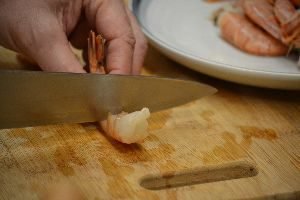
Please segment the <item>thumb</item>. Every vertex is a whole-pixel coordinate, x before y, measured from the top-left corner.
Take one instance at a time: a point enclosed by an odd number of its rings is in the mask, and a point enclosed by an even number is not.
[[[37,35],[33,40],[31,47],[26,47],[28,55],[36,61],[42,70],[52,72],[66,72],[81,73],[85,73],[85,71],[73,52],[68,41],[66,34],[59,26],[54,26],[54,28],[52,24],[51,28],[46,28],[46,30],[42,31],[38,34],[33,35]]]

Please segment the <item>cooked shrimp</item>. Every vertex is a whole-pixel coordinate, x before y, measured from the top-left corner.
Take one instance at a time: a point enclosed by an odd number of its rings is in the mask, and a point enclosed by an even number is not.
[[[144,108],[140,111],[138,111],[130,113],[123,112],[119,114],[115,115],[113,115],[109,114],[108,119],[101,122],[100,123],[106,134],[115,139],[123,143],[127,143],[127,144],[139,142],[146,138],[148,135],[147,129],[148,125],[147,118],[149,118],[150,114],[149,110],[148,108]]]
[[[281,39],[281,34],[280,27],[274,14],[272,3],[268,0],[245,0],[243,6],[245,14],[256,24],[258,25],[275,38],[279,40]]]
[[[97,37],[93,31],[91,31],[88,40],[88,54],[89,68],[89,72],[94,73],[105,73],[104,66],[104,58],[105,52],[104,54],[105,46],[105,40],[101,35],[97,35]]]
[[[267,56],[276,56],[285,55],[288,51],[287,47],[280,42],[257,27],[252,23],[244,16],[238,13],[225,11],[220,15],[218,20],[218,24],[220,28],[222,37],[230,43],[244,51],[248,52],[252,54]]]
[[[284,24],[290,20],[292,18],[296,11],[295,8],[291,2],[286,0],[276,0],[275,4],[274,5],[274,12],[277,18],[280,23],[280,24]]]
[[[129,144],[141,141],[148,136],[147,128],[148,126],[147,118],[150,116],[150,112],[148,108],[143,108],[142,110],[130,113],[123,112],[119,114],[115,115],[109,114],[107,120],[100,121],[100,124],[107,135],[121,142]],[[94,73],[105,73],[104,66],[104,49],[105,39],[100,35],[95,36],[95,32],[91,31],[88,40],[88,50],[89,72]]]
[[[298,40],[300,39],[300,13],[299,13],[291,2],[286,0],[277,0],[275,3],[274,8],[274,12],[279,22],[280,22],[282,35],[282,40],[285,44],[295,46],[295,45],[299,45],[297,41]]]
[[[245,0],[237,0],[233,3],[233,7],[234,7],[241,10],[242,11],[243,11],[243,7],[244,3]]]

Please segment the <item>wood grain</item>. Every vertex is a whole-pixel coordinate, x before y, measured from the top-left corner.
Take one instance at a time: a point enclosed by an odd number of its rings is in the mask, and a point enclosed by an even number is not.
[[[152,114],[149,123],[150,136],[142,143],[130,145],[121,144],[105,136],[96,124],[92,123],[82,124],[70,124],[17,129],[0,130],[0,199],[39,199],[49,197],[49,193],[58,194],[57,190],[53,190],[53,186],[62,189],[64,193],[75,191],[79,192],[78,199],[242,199],[246,198],[253,199],[300,199],[300,93],[254,88],[226,82],[195,73],[169,60],[154,49],[150,48],[142,74],[150,74],[187,79],[204,82],[212,85],[220,90],[217,94],[179,107]],[[17,61],[14,53],[1,49],[0,58],[0,67],[6,68],[29,69]],[[170,188],[153,190],[144,188],[141,183],[145,177],[164,177],[168,182]],[[258,173],[237,177],[246,171],[241,169],[233,176],[231,172],[235,172],[240,164],[250,163],[254,166]],[[179,180],[185,182],[186,186],[172,184]],[[214,173],[206,173],[215,169],[222,169]],[[231,170],[224,170],[229,165]],[[212,180],[211,175],[218,177]],[[190,176],[176,176],[184,174]],[[199,179],[203,181],[193,181]]]

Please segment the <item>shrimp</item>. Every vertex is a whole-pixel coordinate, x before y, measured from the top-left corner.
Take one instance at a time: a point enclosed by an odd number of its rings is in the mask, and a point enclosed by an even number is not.
[[[282,40],[285,44],[294,46],[299,49],[300,31],[300,13],[298,12],[297,11],[292,3],[292,2],[285,0],[277,0],[275,3],[274,8],[274,12],[279,22],[280,22],[282,35]]]
[[[292,18],[296,11],[293,5],[290,1],[284,0],[276,0],[276,1],[274,5],[274,11],[275,15],[280,23],[281,24],[283,24],[290,20]]]
[[[140,111],[138,111],[130,113],[123,112],[119,114],[115,115],[111,115],[111,114],[108,115],[108,119],[100,122],[100,124],[106,133],[106,134],[115,139],[123,143],[129,144],[139,142],[143,140],[147,137],[149,133],[147,131],[148,124],[147,120],[150,116],[150,112],[148,108],[144,108]]]
[[[244,2],[246,0],[237,0],[232,4],[233,6],[234,7],[238,9],[242,12],[243,12],[243,8]]]
[[[106,120],[100,121],[100,125],[103,129],[107,135],[123,143],[129,144],[141,141],[147,137],[149,133],[147,131],[148,124],[147,119],[150,115],[150,112],[148,108],[144,108],[140,111],[132,112],[133,113],[122,112],[116,115],[108,114],[108,118]],[[104,47],[105,39],[100,35],[96,35],[92,30],[88,39],[88,54],[89,68],[89,72],[94,73],[105,73],[104,64],[104,55],[105,45]]]
[[[245,0],[243,5],[244,11],[247,17],[249,17],[254,23],[258,25],[275,38],[279,40],[281,40],[281,31],[275,15],[273,10],[273,6],[270,0]],[[288,0],[283,0],[286,1]]]
[[[286,45],[298,46],[298,40],[300,32],[300,13],[296,11],[295,7],[294,7],[293,3],[297,4],[299,0],[295,1],[285,0],[245,0],[243,6],[244,12],[251,20],[277,39],[281,41]]]
[[[233,12],[229,11],[225,11],[219,16],[218,21],[218,25],[220,28],[222,37],[230,43],[244,51],[253,54],[265,56],[276,56],[285,55],[289,49],[279,41],[269,35],[249,21],[246,17],[238,13]]]
[[[97,35],[97,37],[93,31],[91,31],[88,40],[88,54],[89,68],[89,72],[94,73],[105,73],[104,64],[104,59],[105,51],[104,53],[105,47],[105,40],[101,35]]]

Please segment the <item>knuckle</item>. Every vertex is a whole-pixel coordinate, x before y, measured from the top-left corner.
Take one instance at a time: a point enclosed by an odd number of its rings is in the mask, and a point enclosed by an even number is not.
[[[136,39],[133,33],[131,33],[127,34],[124,38],[124,40],[133,50],[136,44]]]

